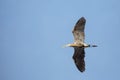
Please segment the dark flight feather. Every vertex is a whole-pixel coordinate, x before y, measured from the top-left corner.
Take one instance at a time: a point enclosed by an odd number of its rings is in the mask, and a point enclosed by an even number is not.
[[[75,52],[74,53],[73,58],[77,68],[78,68],[78,70],[82,72],[85,71],[85,60],[84,62],[85,53],[84,48],[74,47]]]

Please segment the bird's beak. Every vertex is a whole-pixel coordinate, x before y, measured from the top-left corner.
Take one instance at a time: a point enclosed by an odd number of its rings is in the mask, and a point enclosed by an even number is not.
[[[92,47],[99,47],[96,45],[92,45]]]

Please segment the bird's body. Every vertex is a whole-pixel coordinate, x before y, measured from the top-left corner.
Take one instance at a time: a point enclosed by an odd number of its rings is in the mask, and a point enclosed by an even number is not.
[[[66,47],[69,46],[69,47],[73,47],[74,48],[74,52],[73,59],[79,71],[80,70],[81,72],[85,71],[85,60],[84,62],[85,53],[84,48],[91,47],[98,47],[95,45],[91,45],[84,43],[85,36],[84,31],[86,21],[84,17],[81,17],[76,24],[72,32],[74,37],[74,43],[70,44],[67,44]]]

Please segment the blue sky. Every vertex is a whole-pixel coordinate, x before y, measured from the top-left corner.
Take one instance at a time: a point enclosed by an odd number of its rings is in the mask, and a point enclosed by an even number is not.
[[[118,0],[1,0],[0,3],[0,66],[0,80],[119,80],[120,78],[119,73],[120,75],[120,63],[119,65],[120,57],[119,51],[120,47],[120,36],[119,38],[120,30],[120,1]],[[84,73],[80,73],[77,69],[72,59],[72,56],[74,52],[73,48],[62,48],[62,46],[68,43],[73,43],[73,36],[71,32],[74,26],[78,19],[83,16],[87,19],[85,31],[86,35],[85,39],[85,43],[96,44],[99,46],[96,48],[89,48],[85,49],[86,55],[85,59],[86,63],[86,70]]]

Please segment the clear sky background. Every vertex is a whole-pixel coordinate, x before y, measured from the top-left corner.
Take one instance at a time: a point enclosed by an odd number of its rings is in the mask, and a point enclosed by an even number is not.
[[[0,80],[120,80],[120,24],[120,0],[0,0]],[[86,53],[85,62],[86,60],[86,72],[82,73],[78,71],[73,61],[72,56],[74,52],[73,48],[62,48],[62,46],[68,43],[73,43],[73,36],[71,32],[74,26],[78,19],[83,16],[87,19],[85,31],[86,33],[86,38],[85,43],[96,44],[99,46],[96,48],[89,48],[85,49]]]

